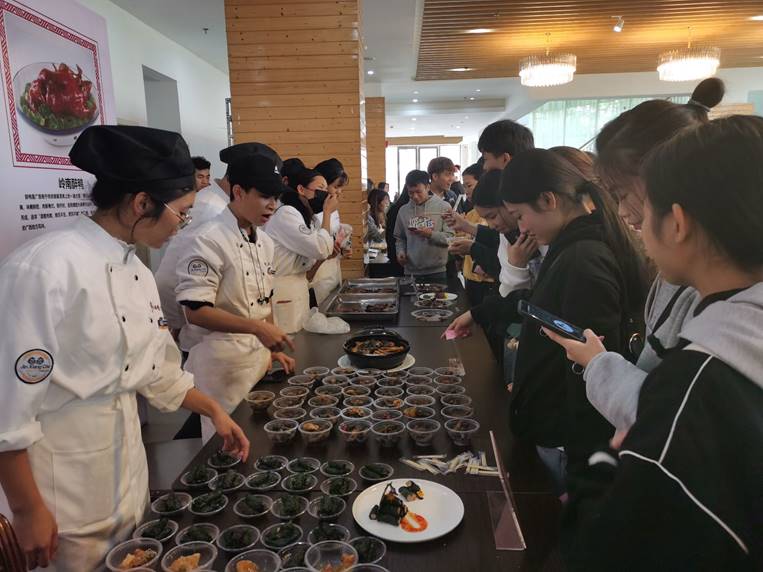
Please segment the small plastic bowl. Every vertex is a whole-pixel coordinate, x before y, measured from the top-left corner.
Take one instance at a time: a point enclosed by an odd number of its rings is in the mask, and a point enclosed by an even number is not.
[[[371,390],[368,386],[351,384],[344,387],[343,390],[343,395],[346,399],[348,397],[359,396],[366,396],[371,394]]]
[[[333,424],[339,420],[341,415],[341,409],[335,406],[326,406],[322,407],[317,407],[311,411],[310,418],[314,420],[323,420],[328,421]]]
[[[210,567],[217,557],[218,551],[216,547],[211,543],[199,542],[190,542],[173,548],[166,553],[161,561],[161,567],[164,572],[171,572],[171,566],[179,557],[190,556],[197,553],[201,555],[198,567],[195,569],[199,570]]]
[[[296,375],[291,377],[287,380],[287,384],[291,386],[295,386],[308,388],[308,389],[312,388],[315,383],[315,379],[313,377],[306,375]]]
[[[406,370],[399,370],[394,372],[388,371],[384,371],[382,377],[389,378],[401,379],[405,379],[410,373]]]
[[[361,444],[366,442],[371,428],[371,422],[366,420],[351,420],[347,421],[344,421],[339,424],[339,432],[347,444]]]
[[[455,376],[438,376],[434,378],[434,382],[436,386],[447,385],[458,385],[462,383],[462,378]]]
[[[226,470],[241,463],[241,459],[228,454],[224,450],[219,450],[207,460],[207,464],[211,467],[217,470]],[[222,455],[224,459],[217,458]]]
[[[333,425],[331,421],[323,419],[312,419],[300,423],[299,430],[305,445],[314,445],[326,441],[330,436]]]
[[[363,563],[354,566],[349,570],[352,572],[389,572],[388,569],[378,564]]]
[[[304,566],[304,557],[307,550],[311,546],[306,542],[296,542],[280,550],[278,554],[281,558],[283,568],[280,570],[305,570],[309,572],[309,569]]]
[[[349,544],[345,542],[331,541],[324,541],[312,545],[305,554],[305,563],[309,569],[318,572],[325,570],[347,570],[346,564],[350,564],[350,568],[358,563],[358,556],[356,550]]]
[[[459,446],[465,446],[469,444],[472,437],[480,428],[480,424],[476,421],[472,419],[451,419],[445,422],[445,429],[452,441]]]
[[[413,385],[432,385],[433,381],[432,377],[428,376],[416,375],[410,375],[405,381],[406,386]]]
[[[456,395],[460,394],[465,393],[465,388],[461,385],[455,384],[457,385],[437,385],[435,389],[436,393],[441,396],[450,395]]]
[[[377,398],[374,402],[374,407],[378,410],[386,409],[390,409],[399,410],[403,408],[404,403],[404,399],[400,396],[398,397],[381,397]]]
[[[279,471],[286,467],[289,460],[285,457],[281,455],[265,455],[258,458],[254,464],[254,468],[259,471]]]
[[[309,502],[306,497],[288,494],[290,495],[283,495],[272,503],[270,511],[273,516],[280,520],[290,521],[295,520],[304,514],[307,510]],[[289,497],[297,499],[298,505],[298,509],[296,513],[287,515],[283,513],[284,508],[283,504],[285,498]]]
[[[402,419],[403,415],[401,410],[387,409],[381,409],[373,412],[371,420],[373,422],[398,420]]]
[[[348,460],[340,459],[342,460],[329,461],[320,466],[320,473],[327,477],[346,476],[351,474],[354,470],[354,464]]]
[[[380,482],[391,478],[394,473],[393,467],[385,463],[370,463],[361,467],[358,472],[359,476],[365,481],[373,483]],[[373,467],[379,470],[378,472],[371,473],[369,467]],[[386,476],[381,476],[377,473],[382,471],[382,469]]]
[[[276,394],[271,391],[261,390],[250,391],[246,398],[246,401],[249,405],[253,413],[260,413],[266,411],[273,402]]]
[[[440,397],[440,402],[443,406],[458,405],[463,405],[468,406],[472,404],[472,398],[464,394],[454,394],[452,395],[445,395]]]
[[[405,378],[399,377],[383,377],[377,381],[377,393],[379,388],[386,387],[398,387],[402,388],[405,384]]]
[[[315,498],[308,503],[307,513],[318,520],[331,521],[335,520],[345,511],[347,504],[344,499],[338,496],[328,495],[322,495]],[[334,511],[321,513],[319,512],[322,501],[327,498],[333,499],[332,502],[337,505]]]
[[[324,378],[330,374],[330,369],[326,367],[322,366],[315,366],[304,369],[302,373],[307,376],[312,377],[317,382],[321,382],[323,378]]]
[[[431,419],[416,419],[408,422],[406,427],[411,438],[417,446],[426,446],[430,445],[435,436],[441,427],[440,423],[438,421]]]
[[[324,380],[324,385],[323,385],[315,390],[315,395],[324,395],[331,396],[339,398],[342,394],[342,386],[338,385],[326,385]]]
[[[350,384],[350,377],[343,375],[333,375],[327,376],[323,379],[323,386],[333,386],[342,388]]]
[[[396,445],[400,440],[405,429],[405,425],[400,421],[393,420],[391,421],[384,421],[378,422],[372,425],[371,431],[374,436],[381,446],[388,447]]]
[[[336,534],[337,538],[331,540],[343,542],[349,542],[351,534],[347,527],[338,524],[323,522],[311,530],[308,534],[307,540],[309,544],[314,545],[319,542],[326,541],[326,539],[321,539],[320,536],[324,531],[329,531],[330,534]]]
[[[234,483],[230,487],[226,488],[221,488],[222,491],[226,493],[231,492],[237,490],[243,486],[246,480],[244,476],[240,473],[233,471],[232,473],[237,476],[230,478],[235,479]],[[228,473],[221,473],[214,479],[209,483],[209,488],[212,490],[217,490],[222,483]]]
[[[345,477],[332,477],[322,482],[320,488],[323,493],[327,495],[346,497],[351,495],[357,488],[357,482],[352,478],[344,476]],[[335,489],[331,488],[341,481],[346,482],[348,486],[343,492],[339,492]]]
[[[273,401],[272,405],[276,410],[299,407],[302,407],[304,403],[304,397],[292,396],[281,396]]]
[[[318,459],[311,457],[302,457],[291,460],[286,467],[290,474],[301,474],[314,473],[319,470],[321,464]]]
[[[162,553],[162,544],[158,541],[146,538],[130,539],[117,545],[108,553],[105,562],[107,568],[111,571],[118,571],[125,570],[120,565],[125,558],[136,550],[154,550],[157,554],[152,560],[143,564],[144,567],[151,567],[157,563]]]
[[[300,422],[305,418],[307,414],[304,408],[298,407],[291,407],[293,408],[278,409],[274,414],[274,419],[288,419]]]
[[[269,550],[259,549],[255,549],[239,554],[234,558],[230,560],[225,569],[225,572],[237,572],[237,566],[239,562],[248,561],[255,565],[258,572],[276,572],[281,570],[281,558],[277,555]]]
[[[406,406],[423,407],[427,407],[434,408],[436,401],[432,396],[428,395],[410,395],[404,401]]]
[[[233,509],[234,513],[241,518],[246,519],[260,518],[269,512],[273,502],[270,496],[258,494],[248,495],[241,498],[234,504]],[[246,502],[248,496],[255,497],[263,503],[263,509],[254,513]]]
[[[189,507],[193,499],[190,494],[182,492],[171,492],[161,496],[151,503],[151,511],[161,516],[170,516],[180,514]],[[172,495],[180,502],[180,507],[176,509],[167,510],[164,504]]]
[[[377,378],[381,377],[384,373],[384,371],[380,369],[372,368],[365,369],[360,369],[356,372],[358,376],[368,376],[372,377]]]
[[[216,541],[217,546],[224,551],[230,553],[238,553],[252,548],[258,541],[260,536],[260,532],[256,527],[246,524],[240,524],[231,526],[221,532]],[[247,532],[251,533],[252,540],[246,546],[240,547],[232,547],[225,544],[227,534],[231,532]]]
[[[376,389],[374,393],[377,398],[386,397],[402,397],[404,394],[404,390],[402,386],[383,386]]]
[[[292,522],[283,522],[274,524],[262,531],[261,542],[265,547],[275,551],[280,550],[297,542],[302,538],[303,533],[302,528]],[[286,539],[282,539],[275,543],[269,540],[269,533],[283,527],[292,532]]]
[[[270,441],[274,444],[284,444],[290,442],[296,436],[299,424],[297,421],[285,419],[274,419],[264,425],[264,430]]]
[[[338,367],[331,370],[331,374],[337,376],[344,376],[350,378],[354,377],[358,375],[358,368],[352,367],[351,365],[347,367]]]
[[[192,502],[189,509],[192,514],[199,516],[209,516],[217,514],[223,511],[228,504],[229,500],[227,496],[223,496],[223,502],[220,506],[213,510],[205,512],[203,512],[194,507],[194,503]],[[193,500],[195,501],[198,499],[208,497],[216,493],[212,492],[197,497]]]
[[[192,471],[188,471],[181,476],[180,481],[183,485],[189,488],[195,489],[196,488],[207,488],[209,483],[218,475],[218,472],[214,469],[210,467],[205,467],[206,472],[207,476],[206,480],[198,482],[192,483],[189,482],[190,477]]]
[[[352,379],[352,384],[367,387],[370,389],[374,388],[377,382],[377,378],[373,376],[362,375],[358,375],[356,378]]]
[[[261,492],[272,490],[280,483],[281,479],[280,475],[274,471],[259,471],[254,473],[247,478],[246,485],[247,488],[254,491]],[[262,484],[255,484],[255,481],[259,479],[263,475],[268,475],[268,480]]]
[[[447,420],[454,419],[460,419],[469,418],[473,417],[474,411],[471,406],[466,406],[456,405],[454,406],[446,406],[442,408],[441,413],[442,417]]]
[[[281,487],[286,491],[293,494],[298,494],[307,493],[316,487],[318,483],[318,478],[315,474],[305,473],[300,474],[293,474],[284,478],[281,482]],[[301,481],[304,480],[305,485],[299,486],[299,481]]]
[[[361,536],[353,539],[349,542],[358,553],[360,565],[373,564],[380,562],[384,557],[386,553],[386,544],[381,540],[375,537],[365,536]],[[363,554],[365,551],[358,550],[358,545],[364,545],[371,549],[372,553],[375,558],[367,561],[363,561]]]
[[[352,397],[348,397],[344,399],[342,404],[343,408],[352,407],[366,407],[370,408],[373,404],[374,399],[369,396],[354,396]]]
[[[336,406],[339,402],[339,398],[335,396],[331,395],[323,395],[319,394],[309,399],[307,403],[309,407],[317,408],[324,407]]]
[[[364,407],[349,407],[341,410],[341,417],[343,421],[356,420],[369,420],[372,414],[371,409]]]
[[[279,392],[279,395],[283,397],[299,397],[304,399],[308,395],[310,391],[307,387],[299,386],[290,386],[282,388]]]
[[[415,366],[407,369],[409,376],[421,376],[432,377],[434,373],[433,369],[426,367]]]
[[[191,529],[201,529],[209,535],[209,543],[214,543],[219,535],[220,532],[218,527],[211,523],[200,522],[190,525],[180,531],[175,537],[175,541],[177,545],[186,544],[192,542],[201,542],[198,540],[192,540],[186,538]]]
[[[144,535],[145,530],[158,523],[161,519],[157,519],[155,520],[149,521],[138,527],[134,532],[132,536],[133,539],[142,538],[152,538],[162,543],[163,543],[169,540],[177,533],[179,526],[177,522],[173,520],[167,519],[166,525],[167,527],[167,533],[159,538],[155,538]]]
[[[432,407],[422,406],[421,407],[415,406],[410,407],[405,407],[402,411],[405,418],[411,420],[431,419],[435,415],[435,411]]]
[[[422,384],[418,385],[411,385],[406,387],[406,395],[420,395],[431,396],[435,394],[435,388],[431,385],[427,385]]]
[[[442,367],[434,369],[435,376],[453,376],[460,377],[460,371],[457,369],[449,367]]]

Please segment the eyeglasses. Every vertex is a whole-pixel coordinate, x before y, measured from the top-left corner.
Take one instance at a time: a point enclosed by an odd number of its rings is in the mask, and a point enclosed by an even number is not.
[[[173,214],[180,220],[180,224],[178,226],[179,229],[183,229],[187,227],[191,223],[192,219],[191,214],[182,214],[176,211],[167,204],[163,202],[163,206]]]

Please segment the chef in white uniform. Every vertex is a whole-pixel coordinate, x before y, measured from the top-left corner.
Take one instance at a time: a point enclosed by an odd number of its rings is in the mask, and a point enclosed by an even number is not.
[[[317,304],[319,305],[342,283],[341,256],[349,253],[349,249],[345,249],[341,246],[348,244],[352,231],[352,227],[341,223],[338,209],[331,212],[329,230],[333,238],[339,242],[340,248],[340,255],[325,260],[317,269],[309,285],[314,292]],[[318,191],[310,203],[319,225],[322,224],[324,213],[323,204],[328,196],[333,195],[339,200],[344,188],[348,184],[349,178],[341,162],[334,157],[316,164],[315,169],[326,179],[327,185],[325,192]]]
[[[227,170],[222,179],[216,179],[207,187],[198,191],[192,211],[192,222],[170,241],[163,255],[155,276],[163,309],[170,328],[175,334],[183,351],[188,352],[194,344],[200,342],[200,337],[191,335],[184,331],[186,324],[185,316],[175,297],[175,290],[177,286],[177,266],[180,259],[185,254],[188,244],[201,226],[224,211],[230,200],[230,187]],[[280,170],[280,157],[273,149],[261,143],[249,142],[231,146],[221,150],[219,154],[220,161],[227,165],[237,158],[259,154],[269,157],[278,163]]]
[[[308,201],[316,196],[316,192],[326,190],[327,184],[323,176],[315,171],[306,169],[289,178],[292,189],[281,196],[280,204],[270,221],[265,225],[265,230],[275,243],[274,317],[276,324],[288,333],[299,332],[309,311],[308,273],[312,274],[324,260],[337,255],[338,249],[330,232],[330,216],[337,208],[338,203],[335,196],[328,196],[323,207],[326,216],[319,226]]]
[[[280,351],[285,346],[293,347],[292,342],[282,330],[270,323],[274,270],[274,244],[270,237],[257,228],[267,223],[276,209],[277,199],[285,189],[277,165],[270,159],[261,155],[237,158],[229,165],[228,176],[233,199],[223,212],[203,225],[190,242],[177,267],[178,284],[176,290],[176,301],[184,307],[190,330],[197,330],[202,340],[191,349],[185,369],[194,374],[197,387],[217,400],[229,414],[265,374],[274,360],[281,362],[287,373],[293,371],[294,360]],[[206,441],[214,435],[214,426],[202,419],[202,438]]]
[[[180,369],[180,355],[168,331],[153,276],[134,254],[136,243],[158,248],[185,222],[193,201],[193,167],[186,143],[178,133],[133,126],[98,126],[85,129],[70,152],[71,164],[97,176],[92,196],[97,209],[91,217],[82,217],[65,229],[46,233],[22,245],[0,265],[0,320],[6,332],[0,343],[0,482],[13,514],[13,524],[31,568],[51,566],[55,571],[80,572],[95,570],[111,546],[127,538],[144,514],[149,496],[147,467],[136,404],[136,392],[162,411],[172,411],[181,406],[211,417],[228,450],[245,458],[250,445],[239,428],[218,404],[194,387],[192,376]]]

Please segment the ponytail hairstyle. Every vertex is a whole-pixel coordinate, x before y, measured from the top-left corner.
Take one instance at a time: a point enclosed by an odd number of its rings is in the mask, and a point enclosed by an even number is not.
[[[385,216],[380,207],[384,200],[389,196],[387,192],[382,189],[374,189],[369,192],[367,200],[369,207],[369,213],[374,222],[378,226],[384,226],[385,220]]]
[[[588,180],[594,180],[594,158],[589,154],[577,148],[568,146],[557,146],[548,149],[552,152],[558,155],[564,159],[577,169],[583,177]]]
[[[322,176],[319,172],[309,169],[302,169],[293,174],[289,179],[289,185],[292,190],[282,194],[280,199],[282,204],[291,206],[298,210],[304,220],[307,227],[312,228],[314,213],[307,198],[300,194],[297,190],[298,186],[308,187],[317,177]]]
[[[744,270],[753,270],[763,267],[763,202],[760,197],[763,186],[763,117],[734,115],[688,128],[655,149],[646,159],[642,172],[646,185],[646,193],[654,215],[653,231],[658,237],[661,219],[671,211],[674,204],[680,205],[702,229],[714,248]]]
[[[298,172],[306,168],[302,160],[296,157],[294,158],[290,158],[283,161],[283,165],[280,171],[281,174],[284,179],[285,184],[291,185],[290,181]]]
[[[503,171],[500,182],[501,197],[504,202],[518,204],[527,203],[535,210],[539,210],[538,201],[544,192],[553,193],[561,204],[570,207],[584,205],[585,198],[590,198],[603,225],[604,241],[612,251],[622,273],[629,312],[637,312],[645,297],[647,286],[643,258],[636,247],[633,235],[619,216],[613,199],[596,183],[583,175],[581,171],[557,152],[544,149],[535,149],[516,155]]]
[[[678,104],[662,99],[648,100],[621,114],[603,127],[596,139],[597,158],[595,166],[596,173],[605,188],[610,189],[616,188],[624,178],[637,177],[646,156],[656,146],[669,139],[682,129],[690,126],[708,123],[708,112],[721,101],[725,92],[725,84],[719,78],[708,78],[698,84],[687,104]]]

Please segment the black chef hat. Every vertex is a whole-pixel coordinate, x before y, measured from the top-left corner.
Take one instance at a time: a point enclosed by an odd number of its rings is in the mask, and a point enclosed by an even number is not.
[[[289,189],[283,183],[279,168],[273,160],[263,155],[257,155],[237,157],[228,167],[228,180],[231,188],[237,184],[247,191],[253,188],[263,195],[270,197],[277,197]]]
[[[340,178],[344,179],[345,185],[349,179],[341,162],[335,158],[331,158],[318,163],[313,169],[317,171],[324,177],[329,185],[330,185]]]
[[[220,161],[227,164],[230,164],[237,159],[243,157],[250,157],[256,155],[262,155],[274,162],[280,171],[283,163],[280,157],[276,151],[270,147],[262,143],[254,142],[247,142],[234,145],[221,150],[219,154]]]
[[[194,186],[194,166],[186,143],[179,133],[140,126],[103,125],[89,127],[82,132],[69,153],[71,163],[77,167],[96,176],[97,181],[147,192],[156,191],[177,190]]]

